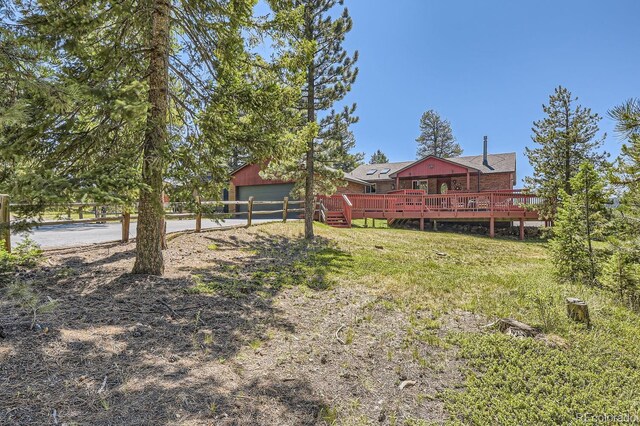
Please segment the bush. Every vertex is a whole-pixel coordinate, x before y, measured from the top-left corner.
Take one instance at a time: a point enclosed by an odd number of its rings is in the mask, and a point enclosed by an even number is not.
[[[7,252],[4,248],[4,244],[0,244],[0,274],[4,274],[12,272],[19,268],[29,268],[35,266],[42,256],[42,251],[38,245],[34,241],[29,238],[25,238],[21,243],[16,246],[12,253]]]

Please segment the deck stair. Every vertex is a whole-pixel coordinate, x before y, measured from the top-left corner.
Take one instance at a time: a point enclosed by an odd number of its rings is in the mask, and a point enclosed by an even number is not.
[[[326,214],[326,224],[333,227],[340,228],[348,228],[350,227],[344,214],[342,211],[328,211]]]

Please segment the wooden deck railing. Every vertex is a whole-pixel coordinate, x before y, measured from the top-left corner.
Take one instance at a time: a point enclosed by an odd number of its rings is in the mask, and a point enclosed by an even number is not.
[[[352,211],[353,205],[349,198],[344,194],[342,194],[343,206],[343,213],[346,221],[349,227],[351,226],[352,222]]]
[[[324,205],[330,210],[345,210],[344,198],[348,199],[351,203],[348,210],[350,215],[359,217],[363,214],[370,213],[380,213],[392,215],[396,213],[413,214],[420,214],[432,212],[447,212],[456,213],[460,212],[479,213],[478,216],[484,216],[499,212],[525,212],[533,210],[542,203],[542,199],[536,195],[517,190],[468,193],[464,192],[427,195],[416,195],[410,192],[382,194],[351,194],[322,197]]]

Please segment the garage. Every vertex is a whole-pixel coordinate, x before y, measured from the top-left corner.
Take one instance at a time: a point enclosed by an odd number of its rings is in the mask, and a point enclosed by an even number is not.
[[[290,193],[294,186],[294,183],[282,183],[280,184],[270,184],[260,185],[240,186],[236,187],[236,196],[238,201],[248,201],[249,197],[253,196],[255,201],[279,201],[287,197],[291,198]],[[261,211],[282,210],[282,204],[277,204],[273,205],[254,205],[253,211]],[[282,213],[275,213],[270,215],[264,214],[257,215],[256,218],[282,218]],[[238,205],[238,211],[243,212],[247,211],[247,205]],[[294,218],[298,217],[299,213],[288,213],[288,218]],[[290,208],[299,208],[299,205],[294,205]]]

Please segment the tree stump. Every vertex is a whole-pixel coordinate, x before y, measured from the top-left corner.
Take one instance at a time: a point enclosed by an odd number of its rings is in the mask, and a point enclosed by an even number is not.
[[[587,303],[579,299],[575,298],[566,298],[567,308],[567,313],[568,317],[577,322],[585,323],[588,327],[590,324],[590,319],[589,314],[588,307]]]

